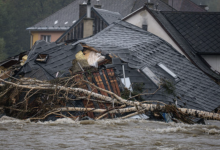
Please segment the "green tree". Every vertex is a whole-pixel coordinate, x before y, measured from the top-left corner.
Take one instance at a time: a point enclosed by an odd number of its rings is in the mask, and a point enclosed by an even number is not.
[[[4,55],[5,53],[9,56],[13,56],[20,53],[20,52],[29,50],[30,46],[30,36],[28,31],[25,29],[31,26],[32,26],[38,22],[45,18],[74,1],[75,0],[0,0],[0,37],[4,39],[5,47],[3,51]]]

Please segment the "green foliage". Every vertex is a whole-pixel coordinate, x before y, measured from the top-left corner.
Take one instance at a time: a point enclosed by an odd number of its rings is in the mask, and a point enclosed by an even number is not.
[[[136,96],[136,97],[130,100],[136,100],[141,101],[145,100],[140,96],[142,95],[138,95],[142,93],[143,93],[144,83],[134,83],[133,86],[133,93],[132,91],[130,95],[130,90],[126,88],[125,88],[123,92],[121,92],[121,97],[125,99],[129,99],[130,97],[131,94],[131,97]]]
[[[65,6],[74,1],[75,0],[0,0],[0,38],[3,38],[5,47],[4,50],[0,49],[0,52],[2,56],[4,53],[4,57],[0,59],[0,61],[6,57],[6,53],[9,56],[13,56],[20,53],[21,52],[29,50],[30,46],[30,36],[26,28],[32,26]]]
[[[175,89],[175,87],[173,83],[168,80],[164,79],[161,79],[162,83],[162,85],[165,89],[167,93],[172,95],[176,96]]]

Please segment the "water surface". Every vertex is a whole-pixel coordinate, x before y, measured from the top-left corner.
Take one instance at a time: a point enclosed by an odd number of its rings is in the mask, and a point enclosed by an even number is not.
[[[31,149],[41,150],[50,149],[64,149],[68,150],[77,149],[132,149],[145,149],[172,150],[185,149],[183,150],[192,149],[207,149],[214,150],[220,149],[220,126],[219,121],[209,121],[209,125],[191,125],[159,122],[144,120],[108,120],[75,122],[70,119],[62,119],[52,122],[40,122],[34,123],[27,120],[23,121],[3,116],[5,117],[0,118],[0,149],[16,149],[14,150]]]

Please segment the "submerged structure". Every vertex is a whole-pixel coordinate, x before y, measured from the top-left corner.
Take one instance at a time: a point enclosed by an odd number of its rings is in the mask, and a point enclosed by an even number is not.
[[[3,92],[6,88],[6,94],[2,96],[1,105],[6,105],[6,113],[19,118],[25,118],[45,120],[54,119],[58,117],[82,118],[86,116],[94,119],[105,118],[111,118],[129,116],[135,111],[135,114],[142,113],[146,113],[146,111],[174,109],[166,106],[170,104],[178,108],[177,110],[185,111],[185,113],[189,113],[191,109],[210,112],[215,110],[220,105],[220,87],[206,75],[181,54],[165,41],[154,35],[142,29],[128,23],[121,21],[113,23],[99,33],[91,37],[72,43],[48,43],[44,41],[37,41],[29,53],[26,61],[20,69],[14,76],[18,79],[12,83],[13,77],[10,81],[3,81]],[[201,117],[197,111],[193,111],[196,117]],[[9,88],[6,84],[13,84]],[[161,102],[165,106],[160,107]]]

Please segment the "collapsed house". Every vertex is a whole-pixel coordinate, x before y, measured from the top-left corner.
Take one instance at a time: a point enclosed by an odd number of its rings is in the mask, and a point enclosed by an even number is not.
[[[80,41],[66,45],[65,43],[48,43],[44,41],[40,41],[36,42],[29,54],[27,60],[16,75],[19,78],[23,77],[24,79],[18,80],[17,86],[23,88],[29,86],[24,82],[31,81],[37,85],[32,86],[32,89],[39,84],[43,84],[44,89],[57,87],[67,90],[64,94],[59,89],[57,93],[50,93],[50,91],[38,93],[40,89],[36,90],[31,89],[28,91],[15,91],[18,89],[13,89],[16,94],[9,97],[5,96],[5,102],[12,96],[16,104],[26,101],[25,111],[31,114],[20,117],[26,118],[30,118],[39,114],[40,108],[45,107],[41,113],[47,111],[51,112],[51,107],[56,108],[63,107],[65,108],[65,114],[55,114],[56,117],[66,115],[72,117],[83,117],[88,116],[91,118],[96,118],[102,116],[104,112],[108,114],[107,118],[113,118],[128,114],[128,112],[118,114],[116,109],[125,107],[133,103],[125,103],[125,105],[118,101],[111,103],[111,99],[118,96],[131,100],[135,103],[140,104],[139,102],[154,103],[174,104],[179,108],[185,108],[194,109],[211,112],[219,106],[220,87],[182,55],[169,44],[158,37],[138,27],[122,21],[119,21],[112,24],[99,33],[89,38],[84,39]],[[87,99],[82,92],[69,92],[73,87],[80,88],[75,90],[84,91],[81,89],[87,89]],[[102,101],[102,95],[106,99],[111,98],[108,102],[99,101],[94,93],[98,93]],[[37,108],[33,113],[28,112],[28,107]],[[19,111],[17,107],[13,107],[8,114],[12,111]],[[51,119],[50,113],[42,119]],[[106,109],[102,113],[100,113],[100,109]],[[51,103],[44,104],[42,103],[49,101]],[[114,113],[107,113],[114,110]],[[61,84],[65,80],[69,81]],[[42,82],[45,80],[50,82]]]
[[[6,79],[10,77],[8,76],[12,76],[17,73],[22,65],[23,65],[27,58],[27,55],[29,51],[25,52],[23,52],[19,54],[12,57],[10,57],[5,60],[1,62],[0,63],[0,79]]]

